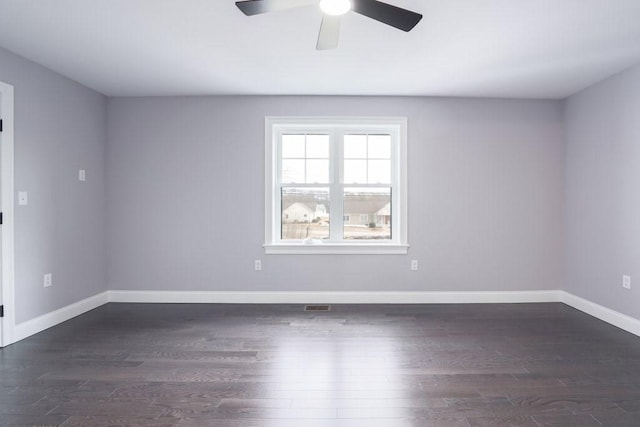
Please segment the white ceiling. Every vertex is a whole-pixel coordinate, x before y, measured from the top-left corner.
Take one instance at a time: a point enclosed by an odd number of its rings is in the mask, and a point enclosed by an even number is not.
[[[640,63],[640,0],[388,0],[392,4],[424,14],[423,20],[408,34],[352,12],[344,16],[338,49],[329,51],[314,50],[322,12],[315,6],[250,17],[244,16],[231,0],[0,0],[0,46],[56,71],[108,96],[152,95],[265,94],[479,96],[486,97],[562,98],[635,64]]]

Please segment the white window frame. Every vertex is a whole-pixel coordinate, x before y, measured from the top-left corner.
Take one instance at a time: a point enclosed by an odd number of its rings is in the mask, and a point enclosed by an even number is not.
[[[265,241],[264,246],[266,254],[407,254],[409,246],[407,239],[407,117],[265,117]],[[342,145],[338,142],[342,134],[349,132],[364,132],[369,133],[382,132],[389,133],[392,138],[392,178],[391,182],[392,194],[392,236],[391,240],[361,241],[285,241],[280,240],[281,221],[280,202],[280,186],[279,167],[280,163],[279,142],[282,134],[295,132],[305,133],[320,132],[329,134],[331,141],[330,165],[332,177],[338,176],[335,172],[336,162],[342,162]],[[342,211],[337,218],[338,212],[334,209],[331,214],[332,223],[344,218]],[[327,187],[343,185],[333,181]]]

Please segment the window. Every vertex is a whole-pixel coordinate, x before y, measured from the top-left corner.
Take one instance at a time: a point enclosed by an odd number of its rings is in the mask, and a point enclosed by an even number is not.
[[[266,163],[265,253],[368,253],[407,254],[406,163],[406,118],[339,118],[267,117],[265,121]]]

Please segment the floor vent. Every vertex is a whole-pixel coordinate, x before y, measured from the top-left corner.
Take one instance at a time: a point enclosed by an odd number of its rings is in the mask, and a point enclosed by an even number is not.
[[[306,305],[304,309],[304,311],[329,311],[331,310],[331,306],[329,305]]]

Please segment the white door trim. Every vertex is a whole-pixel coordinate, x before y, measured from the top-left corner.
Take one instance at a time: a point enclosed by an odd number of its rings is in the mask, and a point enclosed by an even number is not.
[[[2,329],[0,346],[5,346],[14,342],[15,315],[15,288],[14,253],[14,87],[0,81],[0,110],[2,114],[3,128],[1,139],[1,162],[0,166],[1,180],[1,203],[3,215],[2,236],[1,242],[2,248],[2,279],[1,283],[2,301],[4,308],[4,317],[1,323]]]

